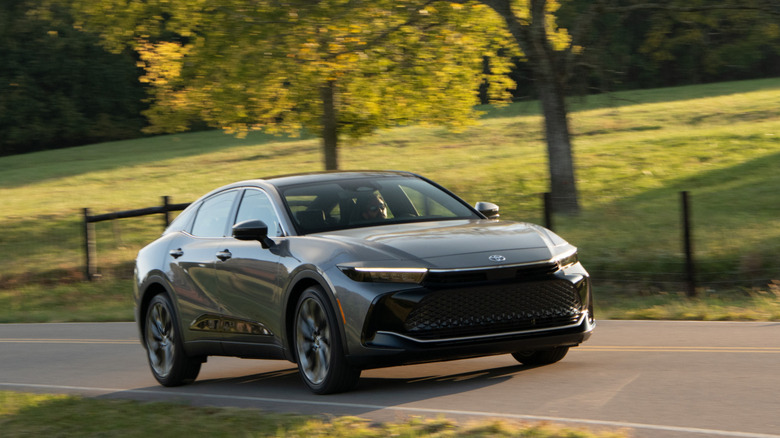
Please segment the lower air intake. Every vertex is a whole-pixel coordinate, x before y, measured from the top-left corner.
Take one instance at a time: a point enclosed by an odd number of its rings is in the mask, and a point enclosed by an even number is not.
[[[526,330],[550,328],[572,324],[578,320],[583,307],[574,284],[564,280],[525,282],[495,286],[438,290],[425,297],[408,315],[404,323],[404,330],[408,336],[427,340],[486,335]]]

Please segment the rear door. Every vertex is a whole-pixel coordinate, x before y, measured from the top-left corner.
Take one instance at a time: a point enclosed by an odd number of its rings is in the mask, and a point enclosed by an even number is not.
[[[234,215],[236,202],[240,191],[232,190],[219,193],[205,200],[198,210],[191,229],[172,241],[169,250],[171,265],[173,286],[176,292],[178,306],[181,316],[181,322],[185,328],[185,337],[188,341],[195,340],[219,340],[221,336],[220,315],[224,313],[224,307],[219,296],[215,268],[220,253],[224,248],[231,219]]]

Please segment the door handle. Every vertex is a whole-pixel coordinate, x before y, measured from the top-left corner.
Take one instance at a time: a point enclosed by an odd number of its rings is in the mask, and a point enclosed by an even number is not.
[[[226,249],[222,251],[221,251],[216,254],[216,257],[222,261],[226,261],[232,257],[232,253],[227,249]]]
[[[169,251],[169,255],[176,259],[180,257],[183,256],[184,253],[182,249],[180,248]]]

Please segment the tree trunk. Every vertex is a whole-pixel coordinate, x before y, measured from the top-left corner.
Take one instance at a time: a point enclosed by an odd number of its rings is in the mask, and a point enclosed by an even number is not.
[[[324,160],[325,170],[338,170],[338,129],[337,114],[335,104],[335,81],[331,80],[321,87],[321,98],[323,106],[322,123],[322,136]]]
[[[546,75],[537,75],[536,83],[540,98],[543,114],[548,155],[552,208],[555,213],[574,214],[579,213],[579,206],[574,169],[573,158],[564,92],[560,85]]]
[[[574,214],[579,213],[579,208],[567,111],[565,99],[565,84],[566,70],[564,65],[565,59],[556,52],[549,42],[545,26],[546,14],[546,0],[531,0],[531,17],[530,28],[527,35],[530,40],[526,52],[534,72],[534,78],[541,103],[544,121],[548,155],[552,208],[555,213]]]
[[[565,86],[567,73],[565,56],[555,51],[549,42],[546,28],[547,0],[530,0],[530,19],[520,20],[514,13],[511,0],[478,0],[499,14],[503,19],[510,33],[527,58],[533,71],[536,88],[539,94],[543,113],[548,154],[550,178],[551,207],[554,212],[568,214],[575,214],[579,212],[579,207],[565,100]]]

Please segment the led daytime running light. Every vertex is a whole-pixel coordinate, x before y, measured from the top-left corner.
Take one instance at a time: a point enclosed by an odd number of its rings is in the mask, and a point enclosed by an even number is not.
[[[565,269],[565,268],[578,263],[578,254],[576,250],[558,257],[555,261],[559,269]]]
[[[428,272],[427,268],[375,268],[353,267],[341,268],[343,272],[353,280],[363,282],[409,283],[421,283]]]

